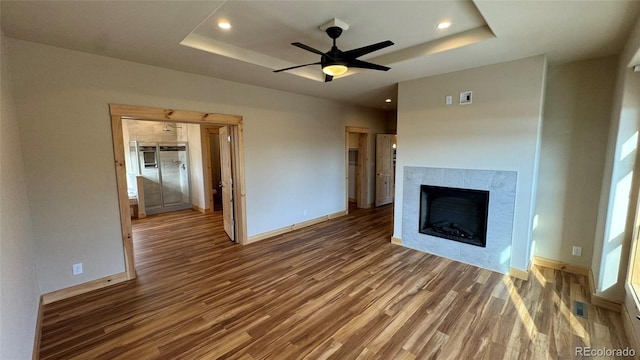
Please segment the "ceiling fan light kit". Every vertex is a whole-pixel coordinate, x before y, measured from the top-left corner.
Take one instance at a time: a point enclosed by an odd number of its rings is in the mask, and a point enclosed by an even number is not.
[[[347,72],[348,68],[347,66],[338,64],[335,64],[331,65],[327,65],[322,68],[322,71],[327,75],[334,76],[338,76],[343,74]]]
[[[349,68],[360,68],[387,71],[391,68],[381,65],[376,64],[356,59],[359,57],[395,44],[389,40],[347,51],[340,50],[336,45],[336,40],[342,33],[344,29],[348,29],[348,25],[339,19],[333,19],[320,27],[332,39],[333,44],[330,50],[326,52],[321,51],[299,42],[292,43],[292,45],[322,56],[319,62],[312,63],[294,66],[282,69],[274,70],[274,72],[280,72],[311,65],[321,65],[322,70],[325,75],[325,82],[332,81],[333,77],[341,75],[347,72]]]

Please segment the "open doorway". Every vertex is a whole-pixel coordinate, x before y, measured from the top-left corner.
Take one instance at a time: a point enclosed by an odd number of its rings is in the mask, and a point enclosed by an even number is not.
[[[147,121],[130,119],[122,120],[124,141],[128,191],[133,216],[137,218],[144,218],[148,214],[155,214],[192,208],[191,187],[192,172],[189,149],[190,143],[188,136],[187,124],[172,122]]]
[[[202,169],[203,189],[202,199],[206,204],[203,213],[213,212],[217,210],[222,212],[223,223],[225,232],[231,241],[235,241],[235,218],[233,210],[234,206],[235,196],[234,192],[232,191],[234,182],[233,178],[236,171],[236,161],[233,155],[234,150],[233,145],[233,127],[229,126],[219,126],[207,125],[200,127],[200,135],[202,147]]]
[[[366,208],[370,207],[369,200],[368,172],[368,165],[369,159],[368,155],[369,133],[369,129],[361,127],[346,127],[346,148],[345,152],[346,174],[345,189],[346,207],[347,213],[350,206],[350,201],[356,208]]]
[[[110,108],[117,188],[118,194],[123,246],[125,257],[125,267],[128,280],[135,278],[135,262],[133,248],[131,217],[131,210],[127,185],[127,167],[125,151],[128,147],[123,135],[123,122],[127,120],[140,120],[183,123],[187,124],[214,125],[224,130],[227,142],[229,168],[228,183],[225,189],[229,198],[229,207],[225,217],[229,218],[228,224],[225,223],[225,230],[230,237],[240,244],[247,244],[243,145],[242,130],[242,118],[237,116],[198,112],[111,104]]]
[[[376,168],[375,205],[376,207],[388,204],[393,203],[395,191],[395,176],[396,148],[397,136],[394,134],[376,134]]]
[[[201,133],[203,148],[203,163],[205,167],[204,171],[205,193],[207,200],[207,210],[213,212],[222,211],[222,191],[221,193],[222,184],[220,154],[220,143],[219,126],[206,125],[201,127]]]

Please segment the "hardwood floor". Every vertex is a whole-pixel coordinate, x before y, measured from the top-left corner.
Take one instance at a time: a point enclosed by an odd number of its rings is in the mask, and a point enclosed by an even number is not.
[[[134,241],[138,278],[134,281],[47,305],[44,313],[41,352],[41,359],[370,359],[573,359],[577,345],[612,349],[629,347],[619,314],[590,305],[587,278],[546,268],[535,268],[529,281],[516,280],[490,271],[390,244],[392,206],[368,210],[353,210],[350,215],[244,247],[230,242],[223,233],[220,214],[204,215],[191,211],[155,215],[134,223]],[[587,302],[587,320],[571,314],[574,299]]]

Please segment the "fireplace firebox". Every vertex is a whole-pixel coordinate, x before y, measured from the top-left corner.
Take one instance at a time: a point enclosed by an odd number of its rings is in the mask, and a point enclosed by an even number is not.
[[[487,222],[489,201],[489,191],[443,187],[426,185],[421,185],[420,198],[419,232],[425,234],[478,246],[486,247]]]

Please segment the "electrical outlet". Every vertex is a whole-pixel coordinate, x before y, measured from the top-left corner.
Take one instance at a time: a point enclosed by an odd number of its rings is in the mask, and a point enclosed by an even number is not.
[[[453,102],[453,97],[451,95],[447,95],[449,96],[446,96],[445,100],[445,104],[447,105],[451,105]]]
[[[82,263],[76,263],[78,264],[73,264],[72,267],[73,275],[78,275],[83,273],[83,268]]]
[[[581,256],[582,248],[582,247],[577,246],[573,246],[572,253],[573,256]]]

